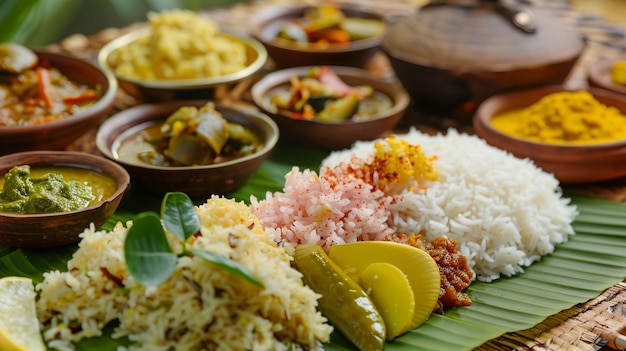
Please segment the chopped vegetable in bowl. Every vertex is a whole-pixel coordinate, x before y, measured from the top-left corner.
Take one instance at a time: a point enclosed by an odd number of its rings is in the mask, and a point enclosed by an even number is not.
[[[340,123],[350,120],[365,120],[382,114],[390,110],[393,106],[393,102],[390,97],[381,92],[375,91],[373,87],[368,85],[351,86],[347,84],[330,68],[326,66],[313,66],[304,77],[293,76],[290,81],[290,87],[287,91],[283,88],[277,88],[271,98],[271,102],[278,109],[288,111],[287,115],[293,118],[334,123]]]
[[[181,107],[168,117],[164,123],[154,124],[145,129],[129,135],[119,144],[118,154],[120,159],[133,163],[139,162],[154,166],[174,167],[179,166],[208,165],[232,160],[253,154],[262,147],[262,143],[254,133],[242,125],[225,119],[211,101],[201,107],[189,106]]]
[[[324,47],[330,44],[344,44],[352,41],[365,39],[374,37],[383,33],[385,27],[385,23],[379,19],[352,17],[347,15],[340,9],[334,6],[327,5],[325,6],[312,7],[304,11],[303,16],[283,23],[276,37],[277,40],[286,40],[299,44],[312,44],[320,47]]]
[[[78,112],[84,110],[95,103],[100,97],[99,89],[78,82],[70,78],[46,61],[38,60],[31,62],[32,67],[22,67],[21,71],[13,75],[3,76],[0,82],[0,97],[3,101],[0,107],[0,126],[20,126],[41,124],[69,117]]]

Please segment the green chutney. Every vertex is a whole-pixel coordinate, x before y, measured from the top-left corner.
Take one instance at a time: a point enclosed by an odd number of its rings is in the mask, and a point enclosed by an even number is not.
[[[2,188],[0,192],[0,212],[23,214],[41,214],[69,212],[85,208],[101,201],[112,195],[116,189],[116,183],[113,179],[92,170],[75,167],[59,166],[39,167],[31,168],[28,164],[14,167],[4,175],[4,179],[0,181]]]

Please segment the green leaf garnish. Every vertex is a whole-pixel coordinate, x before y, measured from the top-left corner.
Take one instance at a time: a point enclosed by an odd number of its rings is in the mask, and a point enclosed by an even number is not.
[[[140,283],[145,286],[156,286],[166,281],[172,274],[176,266],[177,260],[177,256],[172,250],[167,239],[163,226],[157,214],[152,212],[145,212],[135,217],[132,227],[129,229],[124,245],[124,252],[126,261],[130,274]]]
[[[164,227],[171,233],[184,242],[199,231],[201,226],[199,218],[195,210],[195,206],[189,197],[185,194],[181,192],[171,192],[166,194],[162,202],[161,213]]]
[[[168,192],[162,201],[161,214],[162,219],[154,212],[143,212],[135,218],[125,240],[124,248],[127,265],[131,275],[144,286],[156,286],[166,281],[173,274],[179,256],[193,255],[203,259],[263,289],[263,283],[249,270],[244,266],[224,256],[211,252],[193,249],[189,250],[185,247],[187,239],[199,232],[201,227],[201,223],[194,204],[186,194],[179,192]],[[181,241],[182,250],[179,254],[174,253],[167,238],[165,229]]]
[[[254,274],[244,266],[222,255],[217,254],[213,252],[191,249],[190,252],[194,255],[203,259],[227,271],[234,275],[247,281],[261,288],[264,288],[264,284],[260,280],[256,278]]]

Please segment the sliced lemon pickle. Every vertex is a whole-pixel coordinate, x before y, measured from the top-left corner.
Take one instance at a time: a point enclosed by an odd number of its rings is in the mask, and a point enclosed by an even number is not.
[[[412,290],[414,301],[414,313],[410,324],[404,331],[400,330],[398,335],[416,328],[425,322],[434,310],[437,303],[440,291],[440,278],[439,269],[433,258],[426,252],[410,245],[385,241],[363,241],[331,246],[328,254],[329,258],[341,268],[349,276],[357,281],[365,279],[368,284],[381,284],[370,291],[376,291],[378,297],[373,300],[379,300],[379,304],[388,304],[386,293],[379,291],[385,289],[384,284],[402,284],[396,273],[391,273],[392,269],[377,266],[367,269],[372,264],[383,262],[395,266],[405,275]],[[389,277],[375,281],[368,270],[388,272],[386,274],[395,274],[396,278]]]
[[[359,284],[370,297],[381,315],[385,323],[387,334],[386,339],[390,340],[408,331],[412,324],[415,308],[415,300],[413,290],[405,274],[397,267],[391,264],[384,262],[377,262],[369,265],[359,274]]]

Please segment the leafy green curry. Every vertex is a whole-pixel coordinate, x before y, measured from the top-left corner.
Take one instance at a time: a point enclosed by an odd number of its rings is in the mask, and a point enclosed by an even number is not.
[[[28,165],[20,165],[12,168],[0,182],[0,212],[23,214],[38,214],[68,212],[88,207],[111,196],[116,191],[116,183],[113,179],[92,170],[74,167],[61,166],[41,167],[32,168]]]

